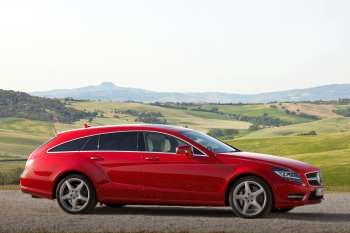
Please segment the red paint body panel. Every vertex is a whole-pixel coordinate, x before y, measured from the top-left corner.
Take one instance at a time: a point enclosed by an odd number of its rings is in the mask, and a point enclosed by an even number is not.
[[[280,208],[319,203],[321,201],[308,201],[308,195],[317,188],[308,184],[304,173],[319,170],[315,167],[298,161],[273,156],[244,152],[237,152],[225,154],[215,154],[199,144],[183,136],[180,132],[184,128],[150,125],[134,125],[132,126],[115,126],[95,127],[64,132],[34,152],[30,155],[24,172],[20,180],[22,191],[40,197],[54,199],[55,195],[55,186],[61,177],[70,173],[81,173],[87,176],[92,182],[97,192],[98,201],[102,203],[129,204],[187,205],[200,205],[223,206],[227,205],[227,191],[234,180],[239,177],[246,175],[254,175],[264,179],[270,187],[274,197],[274,207]],[[110,152],[96,151],[47,153],[49,149],[64,142],[87,136],[121,131],[154,131],[174,136],[192,145],[207,155],[190,158],[178,154],[146,152]],[[275,167],[292,169],[300,174],[304,180],[304,184],[298,184],[284,180],[271,171]],[[290,201],[287,196],[294,193],[304,193],[306,198],[301,201]],[[91,157],[98,158],[92,161]]]

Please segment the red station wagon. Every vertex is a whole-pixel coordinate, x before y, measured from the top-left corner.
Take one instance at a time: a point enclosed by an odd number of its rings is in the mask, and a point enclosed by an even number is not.
[[[324,198],[319,169],[298,161],[285,158],[241,151],[205,134],[185,128],[161,125],[125,125],[116,126],[93,127],[63,132],[33,152],[29,157],[20,180],[22,191],[35,197],[57,199],[58,205],[68,214],[84,214],[92,212],[98,202],[107,206],[116,208],[128,205],[165,205],[188,206],[230,206],[235,214],[244,218],[254,218],[272,212],[287,212],[297,206],[320,203]]]

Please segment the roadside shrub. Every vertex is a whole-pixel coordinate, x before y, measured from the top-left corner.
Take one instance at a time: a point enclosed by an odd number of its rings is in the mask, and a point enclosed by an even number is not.
[[[317,136],[317,135],[316,131],[308,131],[310,132],[301,133],[296,136]]]
[[[0,185],[10,185],[19,184],[19,180],[21,173],[22,175],[23,169],[21,168],[16,168],[7,170],[4,171],[0,171]]]
[[[167,120],[164,117],[161,112],[142,111],[129,109],[130,110],[122,110],[114,109],[115,117],[117,113],[118,114],[124,114],[134,116],[136,117],[135,122],[141,122],[155,124],[167,124]]]
[[[350,107],[347,107],[347,108],[335,110],[334,112],[345,117],[350,117]]]
[[[213,137],[219,138],[232,139],[234,138],[234,135],[238,134],[238,130],[234,129],[227,129],[213,128],[208,131],[208,135],[212,136]]]

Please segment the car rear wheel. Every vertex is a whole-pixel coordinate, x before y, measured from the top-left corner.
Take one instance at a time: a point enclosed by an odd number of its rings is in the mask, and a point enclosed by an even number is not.
[[[95,190],[91,182],[86,177],[79,174],[73,174],[68,176],[67,176],[60,181],[57,187],[56,192],[56,196],[58,204],[62,210],[70,214],[86,214],[92,212],[96,206],[97,203]]]
[[[273,203],[273,199],[272,194],[268,185],[261,179],[253,176],[239,178],[232,186],[230,192],[229,198],[230,204],[235,214],[240,217],[247,218],[256,218],[270,212]]]

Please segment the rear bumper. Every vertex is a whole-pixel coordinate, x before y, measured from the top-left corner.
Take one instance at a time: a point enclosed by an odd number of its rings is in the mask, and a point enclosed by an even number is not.
[[[26,178],[20,178],[20,188],[23,193],[32,195],[32,196],[50,199],[52,199],[52,192],[47,189],[47,184],[45,181],[44,183],[36,181]]]
[[[275,208],[287,208],[306,205],[313,204],[317,204],[321,203],[324,197],[316,195],[316,189],[322,188],[322,186],[311,186],[306,184],[300,185],[302,184],[294,184],[290,183],[292,184],[286,184],[280,185],[276,188],[274,193],[275,201]]]

